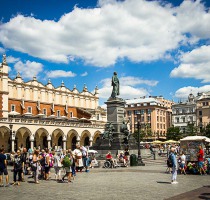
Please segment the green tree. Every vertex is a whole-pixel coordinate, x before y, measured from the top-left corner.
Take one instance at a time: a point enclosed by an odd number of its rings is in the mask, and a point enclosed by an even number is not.
[[[204,130],[204,134],[205,136],[210,138],[210,123],[205,127],[206,128],[202,130]]]
[[[182,132],[181,134],[180,129],[181,128],[177,127],[171,126],[173,127],[169,127],[167,130],[167,137],[166,135],[167,140],[174,140],[178,141],[179,140],[183,137]]]
[[[193,136],[197,135],[198,129],[195,125],[195,123],[188,123],[186,129],[185,130],[185,134],[188,136]]]

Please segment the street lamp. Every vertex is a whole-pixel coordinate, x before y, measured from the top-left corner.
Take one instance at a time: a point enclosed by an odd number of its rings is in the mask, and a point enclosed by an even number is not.
[[[12,139],[13,141],[12,135],[12,131],[13,125],[11,124],[9,124],[10,132],[10,151],[12,151]]]
[[[141,157],[140,142],[140,129],[141,125],[139,121],[138,122],[137,126],[138,130],[138,166],[145,166],[145,162],[144,164]]]

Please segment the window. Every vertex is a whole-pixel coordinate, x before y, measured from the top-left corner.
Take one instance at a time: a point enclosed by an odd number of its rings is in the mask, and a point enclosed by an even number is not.
[[[28,107],[27,110],[28,113],[32,113],[32,107]]]
[[[148,114],[151,114],[151,109],[148,109]]]
[[[199,118],[199,122],[202,123],[202,118]]]
[[[159,123],[157,123],[157,128],[159,128]]]
[[[157,110],[157,114],[159,114],[159,110]]]
[[[203,106],[208,106],[208,102],[202,102]]]
[[[184,116],[183,121],[184,123],[186,121]]]
[[[144,110],[140,110],[140,113],[143,114],[144,114]]]
[[[202,111],[199,111],[199,115],[202,116]]]
[[[160,117],[160,122],[162,122],[162,117]]]
[[[130,116],[131,115],[131,111],[127,111],[127,115]]]
[[[43,114],[47,116],[47,109],[45,107],[43,110]]]
[[[157,116],[157,121],[159,121],[159,116]]]
[[[176,122],[179,123],[179,118],[176,118]]]
[[[150,122],[151,121],[151,117],[149,116],[147,116],[147,121]]]
[[[57,113],[57,117],[60,117],[60,110],[58,110]]]
[[[73,116],[73,112],[70,112],[70,118],[74,117]]]
[[[15,105],[12,104],[11,107],[11,111],[15,111]]]
[[[100,120],[100,115],[98,113],[96,116],[97,120]]]

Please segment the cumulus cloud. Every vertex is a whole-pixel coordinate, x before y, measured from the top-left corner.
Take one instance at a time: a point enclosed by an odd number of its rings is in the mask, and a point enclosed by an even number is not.
[[[54,70],[46,72],[46,76],[49,78],[53,78],[68,77],[75,77],[76,75],[76,74],[70,71],[58,70]]]
[[[182,3],[180,7],[175,8],[167,4],[162,4],[158,1],[132,0],[119,1],[115,0],[108,0],[110,1],[101,0],[96,8],[81,9],[75,6],[73,11],[62,16],[58,21],[50,20],[41,20],[31,16],[18,15],[6,23],[0,24],[0,42],[7,48],[22,52],[50,61],[62,63],[74,62],[77,58],[82,60],[87,64],[101,67],[105,67],[113,65],[120,59],[128,59],[133,62],[151,61],[170,58],[169,52],[178,47],[182,41],[186,40],[185,34],[189,32],[199,38],[206,38],[209,34],[209,14],[204,7],[199,1],[195,2]],[[182,16],[190,8],[189,17],[185,17],[183,22]],[[191,20],[196,18],[193,15],[197,16],[196,20]]]
[[[84,77],[88,75],[88,74],[89,73],[85,72],[80,75],[83,77]]]
[[[142,87],[139,87],[139,85],[143,85],[142,84],[150,86],[156,86],[158,82],[159,81],[149,80],[144,80],[140,78],[136,77],[129,76],[127,77],[124,76],[124,77],[119,78],[120,84],[120,97],[124,99],[130,99],[139,97],[143,96],[147,96],[150,94],[148,90]],[[111,96],[112,89],[111,84],[111,80],[112,79],[109,78],[101,80],[102,86],[103,87],[99,89],[99,97],[107,99],[108,98]]]
[[[28,60],[24,63],[21,61],[17,61],[19,62],[15,63],[14,68],[16,71],[16,72],[20,72],[20,73],[23,79],[24,78],[31,78],[38,75],[39,73],[43,71],[43,65],[41,63],[33,62],[32,62]]]
[[[21,60],[19,59],[21,58],[16,58],[12,56],[8,56],[7,59],[7,63],[15,63]]]
[[[175,93],[175,97],[183,99],[187,99],[188,95],[191,93],[195,95],[196,97],[197,93],[202,92],[209,92],[210,90],[210,85],[204,85],[206,86],[197,87],[189,86],[178,89]]]
[[[172,77],[193,78],[202,80],[203,83],[210,82],[210,56],[209,58],[210,52],[210,46],[208,46],[204,45],[200,47],[191,51],[191,52],[184,53],[180,59],[181,63],[178,67],[173,69],[170,74],[171,78]]]
[[[1,54],[5,53],[5,49],[1,47],[0,48],[0,52]]]

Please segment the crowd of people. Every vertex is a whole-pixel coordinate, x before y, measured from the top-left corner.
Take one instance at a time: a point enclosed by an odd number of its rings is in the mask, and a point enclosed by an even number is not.
[[[10,154],[10,158],[12,162],[13,166],[12,173],[13,171],[13,185],[20,185],[20,182],[25,182],[25,175],[30,175],[30,177],[34,179],[34,183],[39,184],[39,180],[44,180],[49,181],[52,176],[53,171],[54,173],[54,180],[61,182],[65,182],[65,178],[67,178],[67,182],[69,183],[73,181],[75,177],[77,172],[81,172],[83,171],[88,173],[90,168],[93,168],[97,163],[94,153],[88,153],[88,148],[83,146],[77,145],[75,150],[73,151],[70,149],[65,151],[61,151],[57,152],[53,150],[45,149],[40,150],[39,148],[32,150],[31,149],[27,150],[26,148],[19,148],[17,151]],[[3,175],[5,176],[6,182],[6,187],[10,186],[9,182],[9,178],[7,166],[7,159],[3,147],[0,150],[0,187],[4,187],[3,180]]]

